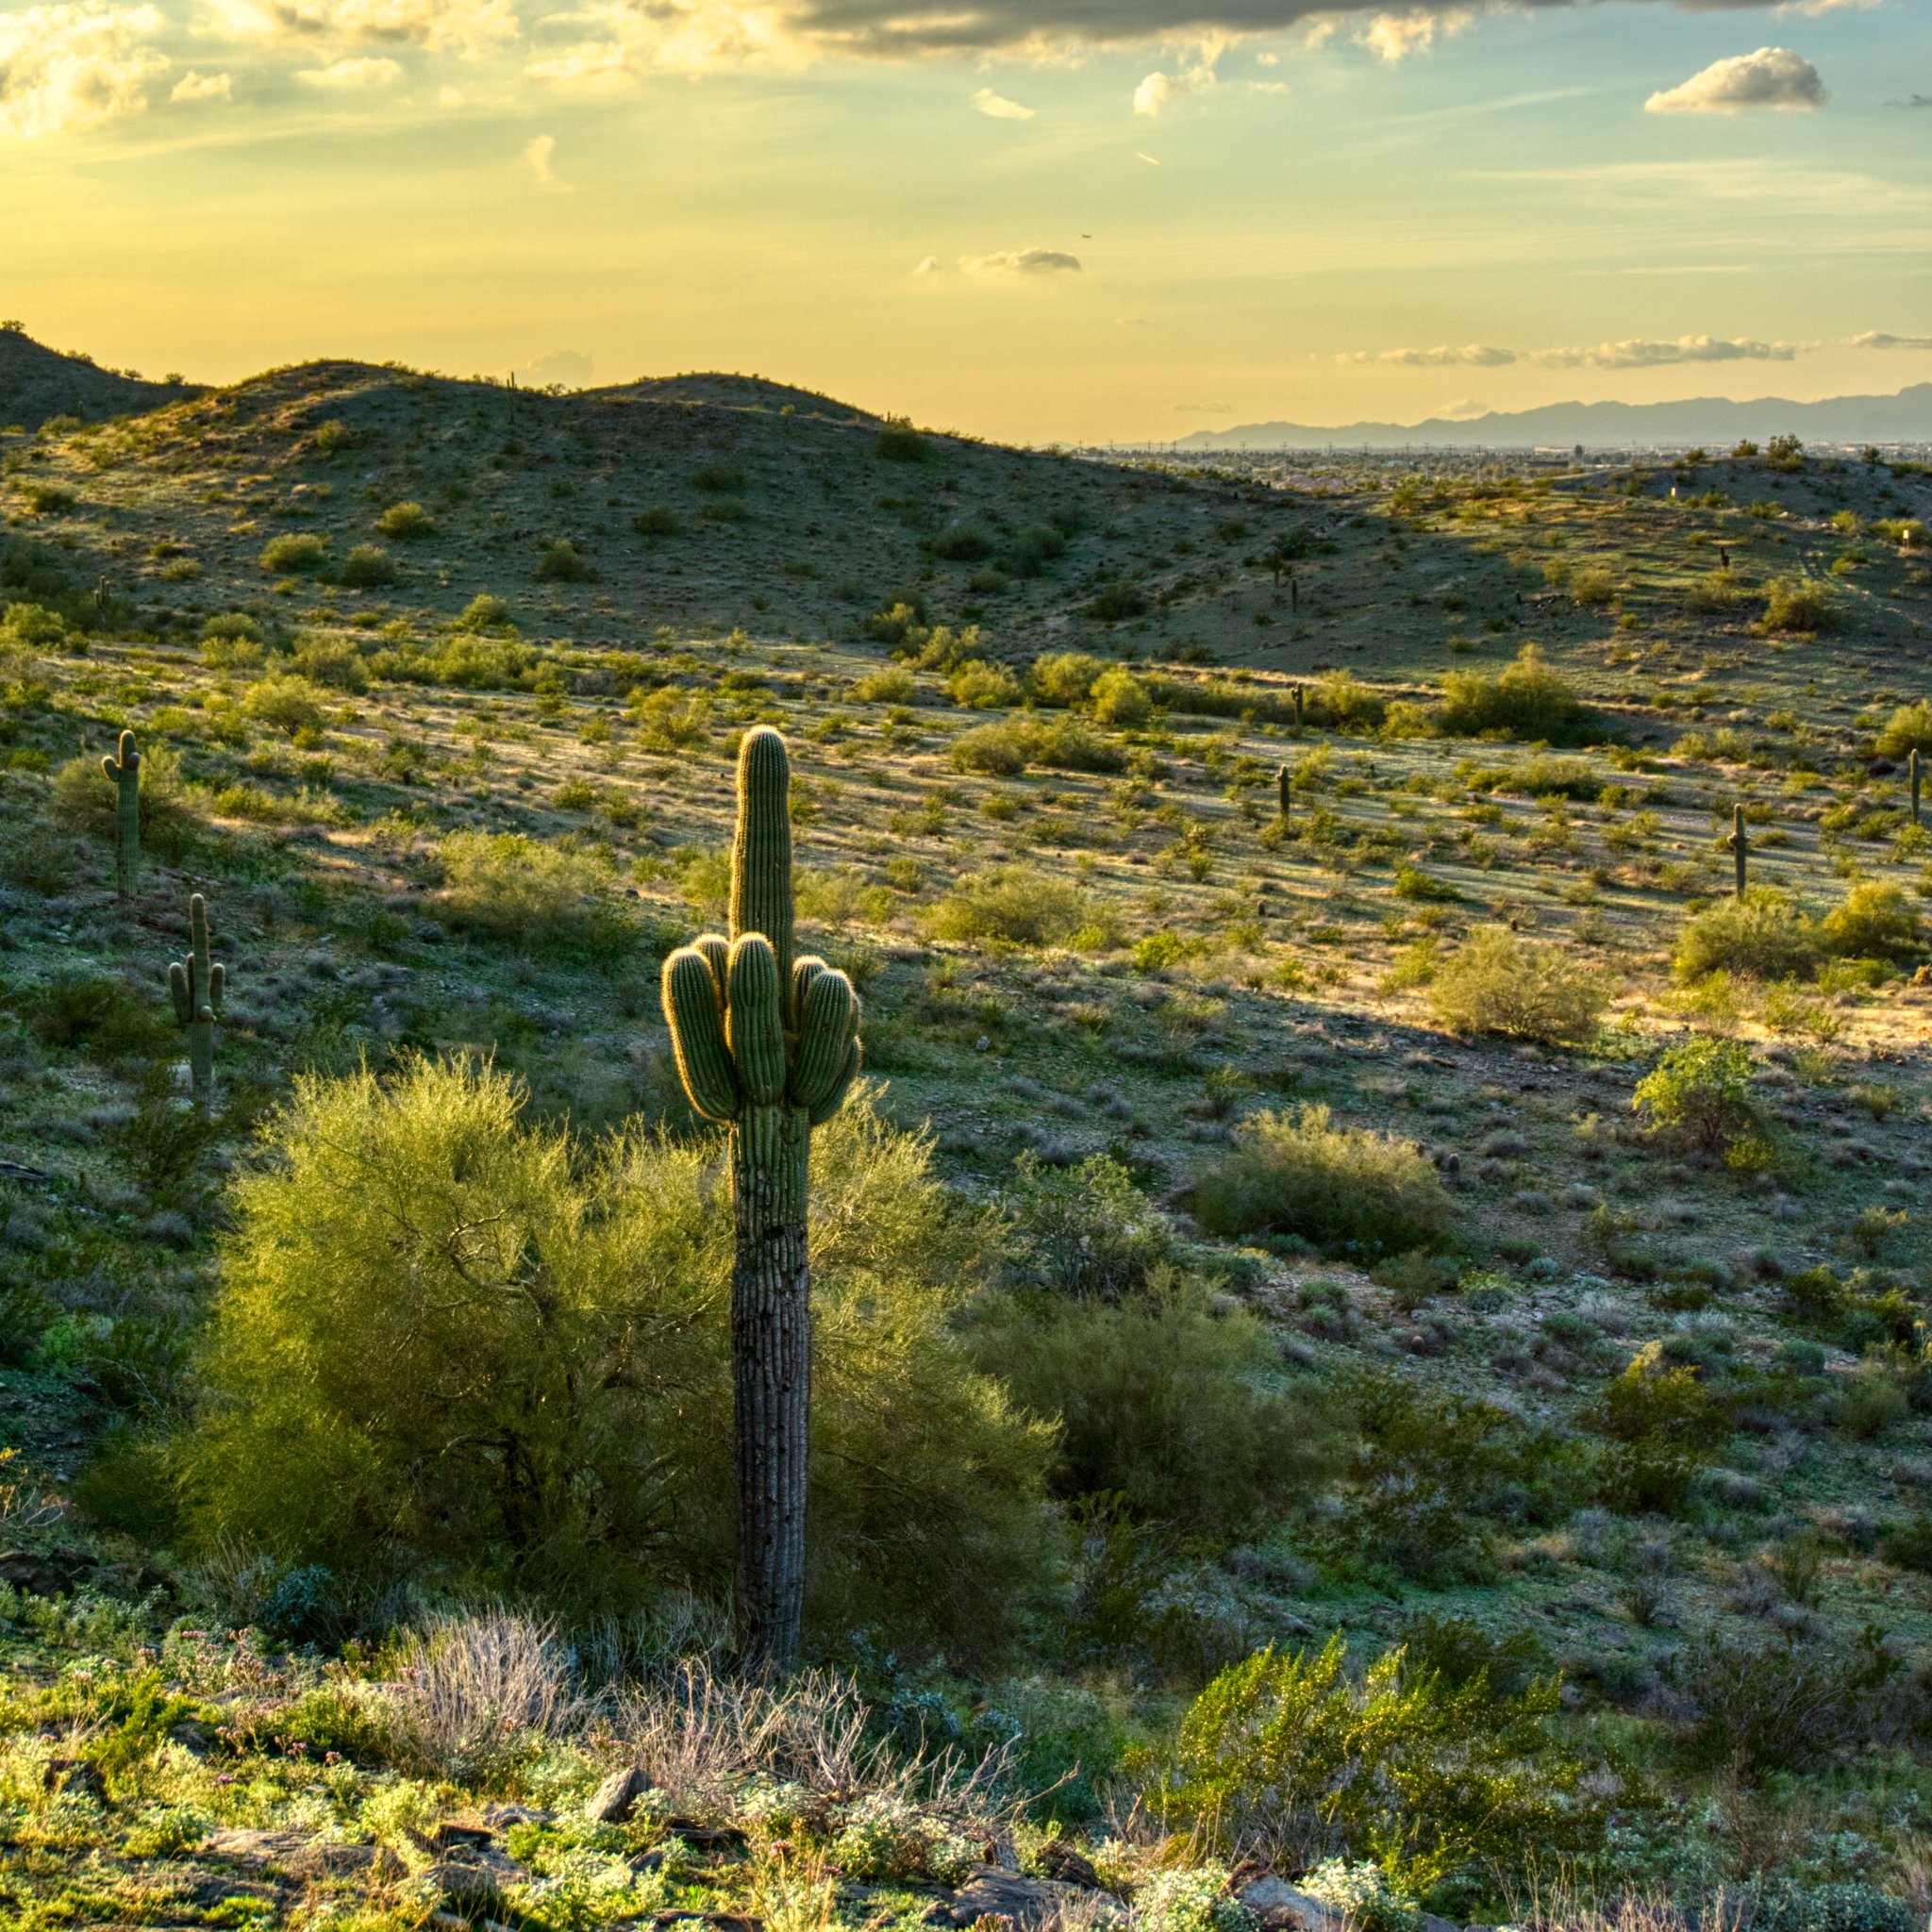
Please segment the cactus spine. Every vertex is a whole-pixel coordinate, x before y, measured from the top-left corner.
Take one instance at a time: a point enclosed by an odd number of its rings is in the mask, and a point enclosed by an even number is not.
[[[131,898],[137,890],[140,866],[140,829],[139,775],[141,759],[134,732],[125,729],[119,735],[118,755],[103,757],[103,772],[116,787],[117,891],[122,899]]]
[[[204,895],[196,892],[190,899],[191,950],[186,958],[170,963],[169,981],[176,1020],[188,1032],[192,1093],[198,1106],[207,1109],[212,1096],[214,1028],[222,1011],[225,992],[225,967],[211,961]]]
[[[770,1671],[787,1668],[797,1652],[803,1607],[810,1360],[810,1319],[807,1229],[809,1134],[838,1109],[858,1067],[859,1000],[848,977],[812,956],[794,958],[789,757],[781,734],[762,725],[747,733],[740,749],[727,938],[706,934],[664,961],[661,994],[680,1076],[693,1108],[729,1127],[735,1228],[732,1306],[735,1447],[739,1494],[738,1609],[741,1649],[748,1661]]]
[[[1919,749],[1915,746],[1910,750],[1908,761],[1908,774],[1911,820],[1915,826],[1921,823],[1921,761]]]
[[[1733,847],[1735,870],[1735,895],[1740,900],[1745,896],[1747,889],[1748,845],[1744,809],[1740,803],[1734,806],[1734,824],[1730,841]]]

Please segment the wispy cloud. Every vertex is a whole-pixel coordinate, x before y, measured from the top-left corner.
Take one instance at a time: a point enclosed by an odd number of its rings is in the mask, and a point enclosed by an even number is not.
[[[1890,349],[1932,350],[1932,335],[1901,335],[1877,331],[1869,331],[1850,339],[1846,346],[1862,349]]]
[[[298,71],[296,77],[305,84],[319,89],[346,92],[391,85],[403,73],[400,63],[386,57],[345,57],[325,67]]]
[[[194,102],[232,99],[233,75],[225,72],[207,75],[192,70],[175,82],[170,93],[171,102]]]
[[[430,51],[477,55],[508,44],[520,38],[521,28],[512,0],[207,0],[213,25],[236,38],[274,42],[408,44]]]
[[[1389,62],[1400,61],[1410,54],[1429,49],[1439,31],[1447,37],[1466,29],[1475,18],[1474,9],[1467,7],[1418,7],[1405,10],[1379,12],[1357,31],[1357,40]]]
[[[1801,345],[1736,338],[1689,335],[1671,340],[1629,339],[1589,345],[1558,346],[1526,351],[1489,344],[1401,348],[1344,353],[1336,359],[1350,363],[1374,363],[1421,368],[1461,366],[1496,368],[1524,363],[1554,368],[1628,369],[1687,363],[1791,360]],[[1872,346],[1871,339],[1854,339]]]
[[[1022,121],[1035,118],[1036,110],[1003,96],[987,88],[982,88],[973,95],[973,105],[981,113],[994,119]]]
[[[958,267],[969,275],[1037,276],[1081,272],[1082,262],[1072,253],[1035,246],[1017,250],[996,251],[983,257],[961,257]]]
[[[1762,47],[1753,53],[1718,60],[1676,87],[1653,93],[1645,103],[1646,111],[1659,113],[1732,113],[1748,110],[1804,111],[1822,107],[1828,97],[1820,74],[1810,60],[1784,47]]]
[[[532,138],[523,149],[523,157],[539,189],[549,192],[570,192],[570,186],[556,175],[552,164],[557,143],[554,136],[543,134]]]

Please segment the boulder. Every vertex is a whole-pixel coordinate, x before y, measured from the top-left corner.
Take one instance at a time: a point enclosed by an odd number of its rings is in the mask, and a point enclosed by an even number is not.
[[[1347,1917],[1341,1909],[1299,1890],[1280,1877],[1270,1875],[1254,1880],[1237,1893],[1241,1903],[1255,1913],[1263,1932],[1346,1932]]]
[[[335,1843],[318,1840],[300,1832],[224,1827],[213,1831],[196,1850],[199,1858],[237,1865],[242,1869],[297,1881],[369,1874],[400,1876],[401,1863],[385,1848],[374,1845]]]
[[[928,1912],[928,1923],[968,1927],[989,1918],[1006,1921],[1018,1932],[1029,1932],[1052,1924],[1078,1894],[1077,1887],[1043,1878],[1027,1877],[991,1864],[975,1868],[954,1892]]]
[[[1035,1861],[1043,1876],[1063,1884],[1070,1884],[1085,1890],[1106,1890],[1096,1869],[1079,1850],[1065,1840],[1057,1839],[1041,1846],[1036,1856]]]
[[[585,1816],[592,1822],[603,1824],[622,1824],[630,1816],[638,1797],[647,1787],[647,1782],[638,1766],[628,1765],[612,1772],[585,1804]]]

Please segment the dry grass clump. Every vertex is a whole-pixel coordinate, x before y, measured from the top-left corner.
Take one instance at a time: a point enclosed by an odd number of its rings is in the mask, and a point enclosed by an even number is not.
[[[1251,1117],[1238,1131],[1236,1150],[1198,1177],[1194,1192],[1194,1216],[1209,1233],[1229,1237],[1269,1233],[1297,1237],[1324,1251],[1406,1252],[1436,1245],[1446,1236],[1454,1217],[1453,1207],[1429,1160],[1412,1141],[1367,1129],[1336,1125],[1326,1105],[1307,1105],[1294,1114],[1273,1110]]]
[[[1527,941],[1505,926],[1479,927],[1439,971],[1427,995],[1432,1009],[1443,1025],[1457,1033],[1499,1035],[1553,1043],[1570,1043],[1588,1038],[1595,1029],[1609,993],[1603,974],[1568,956],[1560,946]]]

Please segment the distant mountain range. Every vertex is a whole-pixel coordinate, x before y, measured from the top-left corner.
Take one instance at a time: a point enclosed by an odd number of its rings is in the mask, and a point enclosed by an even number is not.
[[[1326,427],[1276,421],[1196,432],[1176,440],[1173,448],[1197,451],[1347,448],[1397,449],[1421,444],[1463,449],[1507,447],[1727,447],[1745,437],[1762,442],[1775,434],[1792,433],[1812,443],[1921,443],[1932,441],[1932,381],[1907,387],[1891,395],[1845,396],[1805,403],[1777,398],[1739,401],[1715,396],[1638,406],[1620,402],[1562,403],[1517,412],[1491,412],[1467,421],[1437,418],[1412,425],[1369,422]]]

